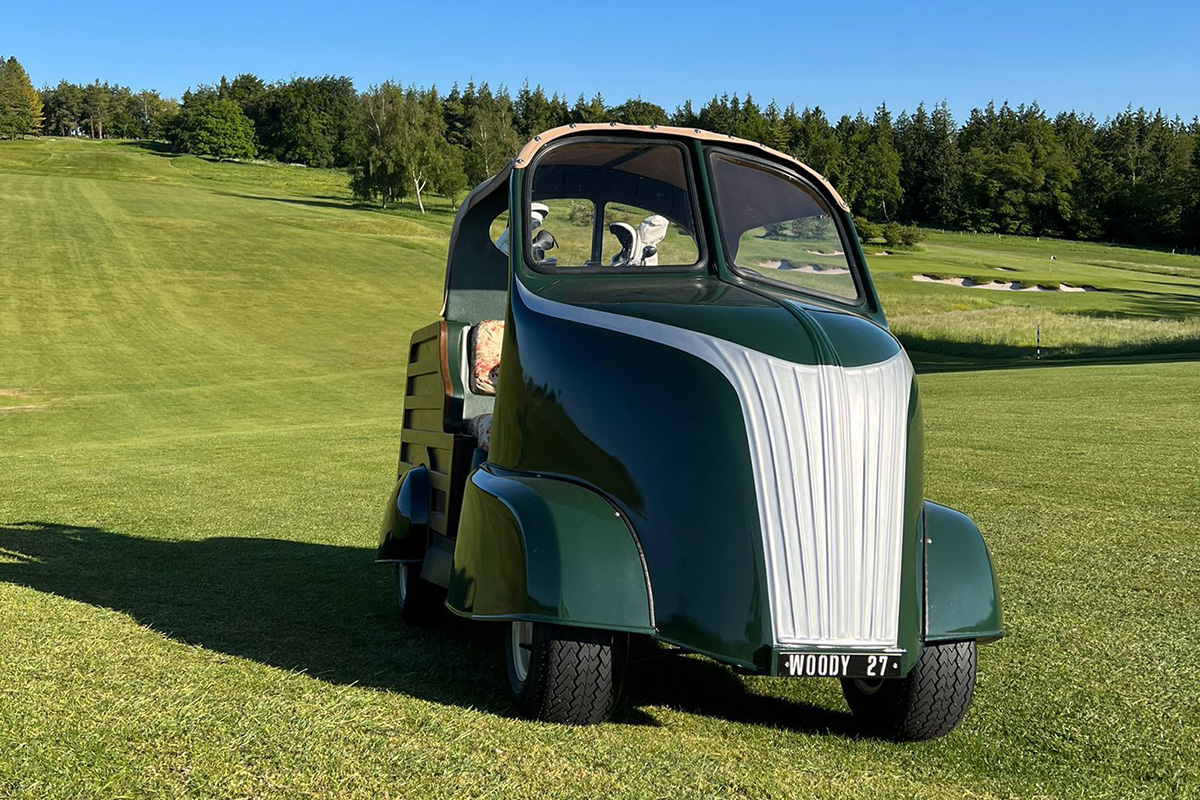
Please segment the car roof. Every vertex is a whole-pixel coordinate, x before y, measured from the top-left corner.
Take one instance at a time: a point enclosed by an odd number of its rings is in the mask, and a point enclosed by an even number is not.
[[[529,165],[538,151],[552,142],[567,136],[586,134],[661,136],[669,138],[695,140],[711,143],[729,145],[778,160],[782,160],[799,169],[805,176],[818,182],[826,189],[844,211],[850,210],[845,201],[824,176],[804,163],[785,153],[752,141],[730,135],[718,134],[700,129],[654,125],[630,125],[614,123],[575,123],[553,128],[535,136],[525,144],[511,163],[511,168],[522,169]]]

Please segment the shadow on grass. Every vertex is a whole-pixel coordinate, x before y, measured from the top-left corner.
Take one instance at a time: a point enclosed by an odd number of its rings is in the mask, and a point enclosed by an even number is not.
[[[117,143],[117,147],[136,149],[163,156],[173,158],[183,155],[166,142],[147,140],[124,140]]]
[[[792,732],[858,738],[862,735],[849,712],[754,693],[748,689],[744,681],[728,668],[706,658],[686,657],[677,651],[670,653],[656,652],[654,643],[646,642],[642,654],[636,648],[632,656],[631,677],[626,690],[626,704],[635,708],[648,705],[663,706],[700,716],[748,724],[769,726]]]
[[[163,541],[120,534],[98,528],[39,522],[0,523],[0,580],[127,614],[139,623],[172,639],[339,684],[354,684],[398,692],[429,701],[512,716],[503,664],[503,629],[499,625],[475,624],[447,617],[444,624],[420,630],[401,624],[393,602],[392,571],[373,562],[373,550],[263,538],[212,538],[195,541]],[[752,694],[731,671],[710,661],[663,655],[653,643],[639,642],[637,650],[650,656],[631,665],[625,701],[615,719],[621,724],[656,725],[654,719],[637,706],[662,705],[712,717],[814,733],[850,735],[849,714]]]
[[[1165,343],[1125,344],[1108,347],[1098,346],[1080,347],[1064,352],[1052,347],[1042,348],[1040,359],[1036,347],[1006,344],[995,344],[949,340],[905,332],[897,335],[907,351],[917,374],[953,371],[967,371],[1097,365],[1142,364],[1200,361],[1200,337],[1188,337]]]
[[[304,206],[356,210],[375,210],[371,207],[348,200],[341,200],[327,196],[308,198],[263,196],[220,191],[214,193],[221,196],[234,197],[247,200],[284,203]]]

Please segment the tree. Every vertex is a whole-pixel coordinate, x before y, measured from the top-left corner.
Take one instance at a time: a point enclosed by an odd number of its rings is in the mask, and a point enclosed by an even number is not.
[[[554,101],[547,97],[540,85],[531,90],[527,79],[518,93],[513,107],[514,123],[521,138],[527,140],[544,131],[564,123],[558,104],[562,102],[555,96]]]
[[[104,139],[104,125],[112,105],[112,91],[108,84],[102,84],[98,80],[83,89],[82,122],[86,123],[92,138]]]
[[[441,188],[444,194],[465,186],[461,163],[456,152],[446,139],[446,127],[436,89],[419,90],[414,87],[407,91],[400,109],[400,160],[413,189],[421,214],[425,213],[422,195],[427,187]]]
[[[900,181],[903,193],[901,216],[909,220],[952,227],[958,222],[961,205],[959,152],[954,140],[955,126],[945,102],[936,105],[932,114],[927,113],[924,104],[919,104],[915,114],[902,113],[896,122],[896,148],[901,160]]]
[[[821,107],[806,108],[799,115],[792,104],[783,113],[782,123],[787,139],[785,150],[817,171],[830,177],[842,174],[842,145]]]
[[[321,167],[348,166],[352,161],[356,146],[354,139],[360,130],[358,96],[349,77],[294,78],[288,82],[272,84],[261,95],[255,96],[258,79],[253,76],[240,76],[227,85],[226,95],[248,103],[242,110],[254,121],[259,143],[265,154],[276,160]]]
[[[493,95],[485,83],[479,87],[469,108],[466,132],[466,150],[464,165],[466,176],[472,185],[476,185],[499,171],[515,154],[520,145],[514,126],[508,96],[501,94]]]
[[[411,86],[407,91],[390,81],[366,91],[360,98],[364,129],[355,164],[351,168],[351,186],[356,197],[369,201],[379,197],[382,208],[413,191],[422,214],[424,214],[423,194],[428,187],[451,197],[465,187],[460,150],[448,140],[443,107],[435,89],[421,90]]]
[[[863,171],[861,192],[857,198],[863,211],[868,216],[889,221],[897,212],[902,195],[900,180],[901,158],[894,145],[894,133],[891,116],[885,105],[880,104],[871,125],[870,140],[863,152],[862,167]]]
[[[627,101],[610,109],[608,116],[613,121],[630,125],[666,125],[670,122],[668,116],[662,107],[639,98],[627,100]]]
[[[14,139],[28,135],[37,135],[41,133],[43,118],[43,106],[41,97],[33,87],[28,75],[15,57],[9,57],[6,61],[0,58],[0,138]]]
[[[384,209],[390,202],[405,196],[405,175],[402,160],[401,108],[405,101],[403,89],[389,80],[381,85],[372,87],[360,96],[364,133],[360,143],[360,150],[350,170],[352,191],[359,199],[370,201],[378,197]]]
[[[608,121],[608,113],[602,94],[596,93],[590,100],[585,100],[585,96],[581,93],[570,113],[570,122],[578,123],[595,123]]]
[[[79,130],[83,111],[83,89],[62,79],[56,87],[52,88],[47,87],[42,89],[42,100],[45,110],[44,129],[46,133],[66,136],[74,134]]]
[[[182,152],[212,157],[218,159],[249,159],[254,157],[255,153],[253,124],[234,101],[220,98],[216,88],[203,87],[196,91],[185,92],[183,102],[176,122],[171,133],[171,142]]]

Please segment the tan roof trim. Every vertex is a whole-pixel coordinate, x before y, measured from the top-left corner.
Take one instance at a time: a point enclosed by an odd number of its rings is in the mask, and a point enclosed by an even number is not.
[[[817,181],[825,187],[843,210],[849,212],[850,208],[825,177],[812,168],[787,154],[755,142],[728,135],[717,134],[699,129],[655,125],[645,126],[614,123],[580,123],[556,127],[533,137],[519,152],[513,163],[515,168],[523,168],[530,163],[538,150],[555,140],[565,136],[580,133],[595,133],[619,131],[692,139],[717,143],[733,144],[757,149],[774,158],[786,161],[798,167],[808,177]]]

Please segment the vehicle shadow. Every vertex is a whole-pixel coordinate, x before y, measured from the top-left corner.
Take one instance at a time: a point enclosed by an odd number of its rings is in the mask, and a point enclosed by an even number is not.
[[[705,658],[684,655],[679,651],[663,651],[651,642],[631,654],[630,679],[626,687],[625,704],[634,709],[644,706],[661,706],[700,716],[740,723],[772,727],[791,732],[857,738],[862,735],[849,712],[757,693],[729,668]]]
[[[391,571],[373,562],[373,550],[264,538],[212,538],[194,541],[164,541],[120,534],[97,528],[38,522],[0,523],[0,580],[118,611],[172,639],[340,684],[356,684],[396,691],[440,703],[472,707],[500,714],[509,713],[501,664],[502,640],[497,629],[447,619],[446,624],[426,630],[404,626],[396,614]]]
[[[126,614],[138,623],[175,640],[339,684],[353,684],[393,691],[434,702],[512,717],[503,667],[503,633],[500,626],[465,622],[449,616],[435,627],[419,629],[402,624],[395,609],[391,571],[374,563],[372,549],[307,543],[273,538],[225,537],[186,541],[148,539],[90,527],[33,521],[0,523],[0,580]],[[673,657],[651,642],[641,642],[633,655],[623,703],[614,720],[619,724],[658,725],[641,706],[664,706],[705,716],[810,733],[850,735],[849,714],[751,693],[732,671],[706,659]]]

